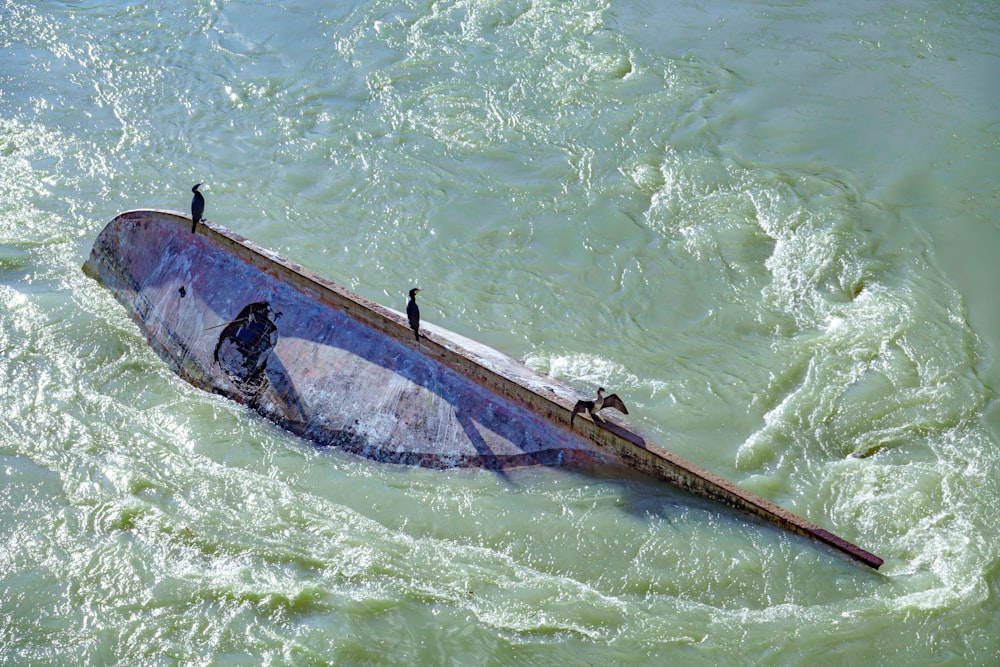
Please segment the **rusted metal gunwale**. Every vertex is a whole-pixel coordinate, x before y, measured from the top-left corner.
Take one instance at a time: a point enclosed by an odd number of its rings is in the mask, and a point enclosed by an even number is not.
[[[587,439],[600,451],[623,464],[655,478],[669,482],[698,495],[758,517],[778,527],[815,540],[875,569],[882,565],[882,559],[818,526],[643,438],[614,419],[604,419],[599,426],[586,416],[578,415],[573,433]],[[423,325],[420,352],[489,390],[527,408],[540,417],[568,430],[574,400],[556,389],[553,383],[502,354],[431,325]],[[341,312],[367,327],[397,340],[412,343],[412,332],[402,314],[366,299],[296,263],[290,261],[217,224],[205,222],[198,231],[216,244],[259,270]],[[128,211],[115,218],[149,215],[171,218],[179,225],[188,226],[191,219],[176,211]]]

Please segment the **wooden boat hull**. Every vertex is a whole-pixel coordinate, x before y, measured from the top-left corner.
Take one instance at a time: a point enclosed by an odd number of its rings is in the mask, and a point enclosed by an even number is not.
[[[598,424],[579,414],[570,430],[571,409],[578,397],[569,387],[538,374],[497,351],[431,324],[423,324],[421,341],[416,343],[404,315],[369,301],[209,221],[190,233],[190,218],[171,211],[139,210],[117,215],[99,235],[83,270],[106,286],[129,311],[155,351],[184,379],[198,387],[244,403],[274,422],[321,445],[334,446],[379,461],[438,468],[477,467],[499,470],[529,465],[626,466],[762,518],[778,526],[814,538],[876,569],[882,559],[643,439],[613,419]]]

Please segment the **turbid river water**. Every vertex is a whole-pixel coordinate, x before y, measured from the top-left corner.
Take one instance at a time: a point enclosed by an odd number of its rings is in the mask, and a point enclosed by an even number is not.
[[[0,662],[6,665],[667,665],[994,665],[1000,663],[1000,422],[994,399],[1000,383],[1000,206],[1000,7],[994,2],[773,2],[554,0],[98,2],[3,2],[0,17]],[[408,287],[421,286],[423,318],[503,351],[589,395],[601,384],[627,400],[630,424],[671,450],[877,553],[887,561],[878,572],[658,483],[536,468],[505,477],[482,471],[432,471],[380,464],[299,441],[236,404],[193,388],[168,371],[111,295],[79,271],[100,228],[120,211],[137,208],[186,209],[196,182],[204,182],[209,218],[387,306],[402,310]]]

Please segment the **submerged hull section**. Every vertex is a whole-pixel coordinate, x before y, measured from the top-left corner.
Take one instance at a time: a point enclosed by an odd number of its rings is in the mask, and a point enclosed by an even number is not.
[[[424,355],[411,335],[408,343],[375,331],[319,297],[310,283],[282,280],[216,243],[207,226],[192,234],[184,217],[166,212],[138,211],[119,215],[100,235],[84,270],[100,280],[129,310],[155,350],[190,384],[244,403],[274,422],[321,445],[334,446],[378,461],[432,467],[481,467],[495,469],[581,460],[595,455],[585,441]]]
[[[574,428],[568,427],[577,396],[569,387],[537,374],[502,353],[431,324],[422,324],[420,342],[416,342],[404,315],[367,300],[208,221],[191,234],[189,217],[169,211],[141,210],[119,214],[99,235],[83,271],[100,281],[127,308],[153,348],[180,375],[194,386],[238,400],[288,430],[322,445],[334,446],[379,461],[438,468],[477,467],[499,470],[536,464],[631,468],[761,518],[777,526],[814,539],[872,567],[883,564],[880,558],[642,438],[612,418],[597,424],[585,415],[577,415]]]

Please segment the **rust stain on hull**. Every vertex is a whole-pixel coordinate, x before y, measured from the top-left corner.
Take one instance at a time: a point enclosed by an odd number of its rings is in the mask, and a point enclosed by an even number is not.
[[[417,345],[404,315],[370,301],[209,221],[191,235],[189,217],[171,211],[137,210],[118,215],[99,235],[83,271],[104,284],[129,311],[154,350],[181,376],[195,386],[242,402],[290,431],[322,445],[334,446],[380,461],[428,467],[480,467],[497,470],[529,465],[624,466],[666,481],[825,544],[875,569],[883,563],[877,556],[645,440],[613,419],[597,424],[582,415],[570,431],[571,410],[578,397],[570,387],[540,375],[499,352],[431,324],[422,325],[422,339]]]

